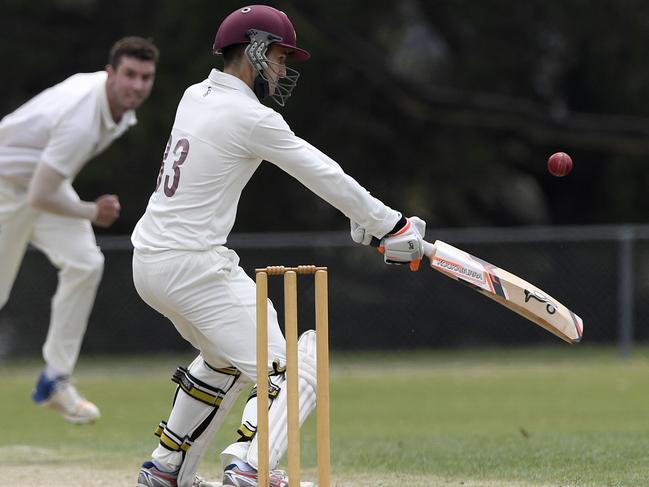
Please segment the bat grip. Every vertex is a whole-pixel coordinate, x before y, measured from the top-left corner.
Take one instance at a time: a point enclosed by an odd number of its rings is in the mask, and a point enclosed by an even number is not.
[[[434,244],[431,243],[424,240],[422,242],[424,254],[425,255],[430,259],[432,260],[436,252],[436,248]]]
[[[435,245],[424,240],[422,242],[424,254],[430,259],[432,259],[436,253],[436,249]],[[380,239],[376,238],[377,237],[372,237],[370,244],[373,247],[380,247]]]

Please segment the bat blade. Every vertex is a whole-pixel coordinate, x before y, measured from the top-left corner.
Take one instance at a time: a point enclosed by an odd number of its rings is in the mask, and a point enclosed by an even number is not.
[[[434,269],[469,286],[484,295],[517,313],[571,344],[578,343],[583,335],[583,320],[561,303],[537,287],[513,274],[495,266],[438,239],[434,245],[425,244],[426,252]]]

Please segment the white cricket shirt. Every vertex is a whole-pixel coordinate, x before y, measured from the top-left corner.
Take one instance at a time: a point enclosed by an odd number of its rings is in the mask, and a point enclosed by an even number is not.
[[[150,199],[145,213],[136,226],[131,239],[136,250],[151,253],[167,250],[204,250],[225,244],[235,221],[238,202],[242,191],[262,160],[271,162],[298,180],[316,194],[376,236],[383,236],[393,228],[401,214],[383,204],[343,171],[337,163],[314,147],[294,134],[280,114],[259,102],[250,88],[240,79],[214,69],[206,80],[187,89],[179,104],[155,191]]]
[[[119,123],[115,123],[110,112],[106,91],[107,71],[76,74],[39,94],[0,121],[0,176],[27,188],[37,164],[42,161],[70,180],[74,178],[88,160],[100,153],[137,121],[134,110],[126,111]]]

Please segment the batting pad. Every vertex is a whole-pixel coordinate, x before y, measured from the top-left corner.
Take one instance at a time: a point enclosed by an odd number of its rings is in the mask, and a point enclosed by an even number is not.
[[[316,385],[317,381],[316,368],[316,334],[314,330],[307,330],[298,341],[298,372],[299,394],[299,421],[300,427],[316,406]],[[288,446],[287,423],[287,387],[284,385],[276,399],[271,404],[269,410],[269,464],[271,469],[275,469]],[[255,434],[248,451],[247,462],[254,467],[258,468],[258,438]]]
[[[190,423],[208,413],[207,418],[211,418],[208,425],[205,420],[191,435],[191,445],[186,451],[181,465],[177,481],[178,487],[192,487],[198,466],[214,435],[233,406],[241,393],[249,384],[242,375],[232,375],[232,369],[215,369],[211,367],[199,356],[189,367],[187,377],[191,377],[194,381],[178,385],[183,394],[177,397],[174,409],[183,407],[179,399],[186,403],[183,410],[191,417],[186,420]],[[210,391],[206,386],[210,384],[212,389],[222,388],[223,394],[215,404],[205,400],[204,394],[194,394],[196,388],[202,385],[203,389]]]

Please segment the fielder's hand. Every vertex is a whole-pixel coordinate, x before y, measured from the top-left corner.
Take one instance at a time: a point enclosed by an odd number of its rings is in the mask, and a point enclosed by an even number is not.
[[[423,238],[425,234],[426,222],[415,216],[406,219],[406,223],[400,228],[396,229],[381,240],[379,249],[384,255],[384,261],[388,264],[409,264],[412,271],[417,271],[424,254]]]
[[[94,225],[105,228],[110,227],[119,216],[121,207],[120,206],[118,198],[116,195],[101,195],[95,202],[97,209],[97,213],[93,221],[92,221]]]

